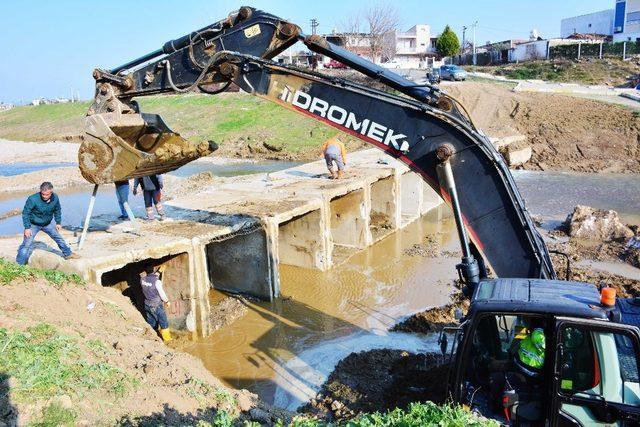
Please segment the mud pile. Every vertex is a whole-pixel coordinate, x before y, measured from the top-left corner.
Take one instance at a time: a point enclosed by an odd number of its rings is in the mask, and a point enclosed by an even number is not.
[[[595,172],[640,173],[640,116],[629,109],[601,102],[561,95],[537,93],[514,93],[507,86],[488,83],[468,82],[463,84],[447,86],[446,91],[461,101],[469,111],[477,126],[491,136],[508,136],[519,133],[526,136],[533,152],[531,161],[523,167],[532,170],[568,170],[584,172]]]
[[[397,407],[405,408],[413,401],[431,401],[442,404],[445,400],[448,366],[442,364],[442,356],[434,354],[414,354],[399,350],[384,349],[353,353],[340,361],[316,397],[308,404],[301,408],[301,412],[310,413],[329,420],[344,420],[364,412],[386,411]]]

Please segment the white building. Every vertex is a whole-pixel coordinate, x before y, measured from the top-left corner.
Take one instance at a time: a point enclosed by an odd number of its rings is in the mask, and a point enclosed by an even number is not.
[[[396,54],[395,58],[399,63],[408,68],[415,68],[428,57],[432,57],[436,55],[436,45],[437,37],[431,37],[431,29],[429,25],[420,24],[412,27],[405,32],[396,32]]]
[[[615,5],[613,38],[615,42],[624,41],[640,41],[640,0],[616,0]]]
[[[592,13],[564,19],[561,22],[561,38],[566,38],[576,33],[583,34],[594,34],[612,36],[614,29],[614,18],[615,14],[613,9],[610,9]]]

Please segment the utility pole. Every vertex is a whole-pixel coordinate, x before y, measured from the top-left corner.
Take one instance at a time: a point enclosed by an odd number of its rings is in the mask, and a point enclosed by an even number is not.
[[[316,18],[312,18],[311,21],[312,35],[316,35],[317,31],[318,30],[316,30],[319,25],[319,24]]]
[[[473,25],[473,64],[474,66],[477,65],[476,45],[476,28],[478,24],[478,21],[475,21]]]
[[[467,26],[463,26],[463,31],[462,48],[462,54],[465,54],[466,44],[466,34]]]

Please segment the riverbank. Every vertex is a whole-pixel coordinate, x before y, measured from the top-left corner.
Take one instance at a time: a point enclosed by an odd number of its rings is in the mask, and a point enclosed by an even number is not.
[[[24,425],[38,423],[88,425],[112,425],[121,423],[146,424],[160,422],[170,425],[192,423],[196,419],[212,421],[222,417],[252,419],[253,415],[265,413],[288,420],[286,412],[275,410],[265,405],[249,392],[229,389],[203,367],[200,360],[165,345],[127,298],[117,290],[84,283],[79,278],[54,271],[37,270],[0,260],[0,349],[0,387],[2,399],[0,420],[9,425]]]

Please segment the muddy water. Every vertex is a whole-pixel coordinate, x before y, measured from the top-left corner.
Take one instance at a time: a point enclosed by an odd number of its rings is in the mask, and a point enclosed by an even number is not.
[[[513,175],[531,213],[542,216],[546,219],[557,220],[564,220],[577,204],[587,205],[600,209],[612,209],[619,213],[623,221],[632,224],[640,224],[640,175],[594,174],[567,172],[512,171]]]
[[[247,315],[204,339],[185,344],[185,350],[202,359],[208,369],[232,387],[247,388],[257,393],[266,401],[291,409],[313,397],[337,362],[352,352],[376,348],[395,348],[417,351],[436,348],[434,338],[427,339],[400,333],[388,333],[388,329],[406,315],[447,302],[452,289],[449,284],[455,277],[457,259],[412,257],[404,254],[405,250],[418,243],[424,243],[427,235],[437,235],[443,250],[458,251],[454,223],[449,217],[441,221],[442,212],[435,211],[351,258],[348,262],[328,272],[322,272],[288,266],[280,266],[282,299],[271,303],[251,303]],[[214,292],[212,299],[220,298]]]
[[[33,163],[19,162],[15,162],[10,164],[0,164],[0,176],[14,176],[26,173],[49,169],[63,167],[75,166],[75,163],[67,163],[63,162],[59,163]]]

